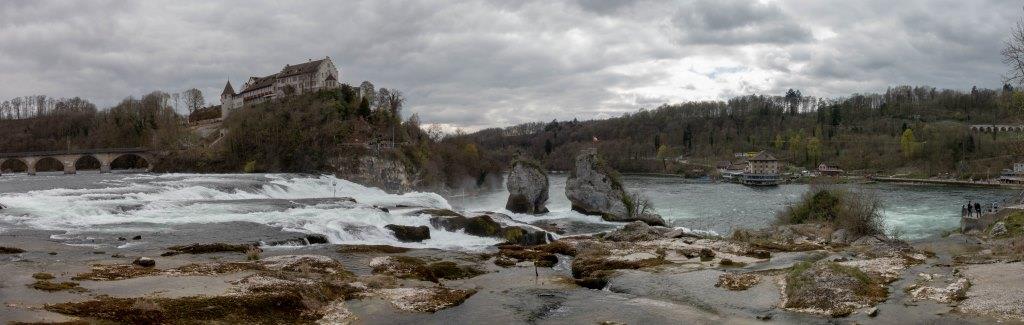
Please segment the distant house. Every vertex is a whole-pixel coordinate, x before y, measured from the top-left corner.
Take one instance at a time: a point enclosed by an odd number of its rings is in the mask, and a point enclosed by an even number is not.
[[[338,88],[339,71],[328,56],[322,59],[294,65],[285,65],[280,72],[262,77],[250,77],[237,94],[229,81],[226,84],[221,96],[222,117],[226,117],[231,110],[245,106],[265,102],[275,98],[312,92],[324,89]]]
[[[1024,163],[1015,163],[1012,169],[1008,169],[1004,170],[999,180],[1000,182],[1010,184],[1024,184]]]
[[[838,176],[843,174],[844,172],[842,169],[835,165],[824,163],[820,163],[817,168],[817,172],[822,175],[831,176]]]
[[[771,186],[778,185],[780,181],[780,165],[778,160],[768,152],[762,151],[747,161],[747,165],[740,180],[742,184],[754,186]]]
[[[738,160],[733,162],[727,161],[721,161],[716,165],[721,176],[725,180],[732,182],[739,182],[747,163],[745,160]]]

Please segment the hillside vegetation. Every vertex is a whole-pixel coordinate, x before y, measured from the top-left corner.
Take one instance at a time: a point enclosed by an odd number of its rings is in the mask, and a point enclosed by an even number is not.
[[[792,90],[784,96],[749,95],[724,101],[690,102],[663,106],[605,120],[537,122],[503,128],[488,129],[462,136],[504,156],[522,153],[536,158],[554,170],[567,170],[574,152],[598,139],[597,146],[613,167],[626,172],[680,172],[672,169],[673,158],[680,157],[705,165],[713,165],[716,161],[732,159],[734,152],[769,150],[786,162],[809,169],[821,162],[834,163],[847,170],[904,172],[922,176],[948,173],[962,177],[991,177],[1013,162],[1024,159],[1024,133],[971,133],[968,126],[972,124],[1024,124],[1024,94],[1008,86],[1001,90],[974,89],[969,92],[921,87],[899,86],[878,94],[856,94],[846,98],[824,99],[803,96]]]

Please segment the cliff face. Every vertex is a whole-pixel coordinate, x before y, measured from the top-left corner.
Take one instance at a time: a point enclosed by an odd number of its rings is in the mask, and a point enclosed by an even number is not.
[[[334,164],[335,173],[336,177],[344,179],[368,186],[377,187],[392,193],[412,191],[414,177],[402,162],[391,154],[381,154],[377,155],[365,154],[353,157],[342,157],[337,159]]]

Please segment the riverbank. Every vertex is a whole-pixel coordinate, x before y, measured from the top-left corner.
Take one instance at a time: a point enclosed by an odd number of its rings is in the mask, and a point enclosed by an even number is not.
[[[1024,291],[1024,276],[1017,272],[1024,264],[992,258],[986,242],[957,234],[916,242],[911,246],[872,238],[849,242],[818,236],[821,228],[786,228],[788,235],[764,241],[715,237],[632,226],[611,231],[604,236],[575,236],[560,239],[561,248],[497,246],[480,251],[417,249],[384,246],[305,244],[305,234],[245,222],[214,225],[184,225],[172,232],[85,233],[76,235],[45,231],[7,231],[0,234],[0,246],[21,248],[25,252],[0,255],[0,271],[6,275],[0,282],[0,322],[138,321],[142,315],[148,320],[177,321],[241,321],[250,323],[311,322],[383,324],[404,323],[600,323],[651,324],[684,321],[696,323],[751,323],[767,319],[787,323],[822,323],[839,316],[843,322],[918,323],[949,322],[975,324],[1024,321],[1019,299]],[[801,296],[791,290],[794,271],[806,265],[838,265],[858,268],[866,281],[886,288],[882,302],[863,301],[838,282],[812,292],[831,292],[823,296]],[[174,254],[170,247],[208,243],[208,239],[231,244],[291,242],[282,246],[262,245],[258,260],[243,252],[212,248]],[[441,273],[429,266],[448,261],[457,273]],[[130,264],[143,255],[156,261],[152,268]],[[532,255],[546,252],[558,261],[545,265]],[[963,279],[971,284],[965,290],[955,285]],[[68,244],[72,236],[88,244]],[[807,273],[812,279],[825,274]]]
[[[1018,279],[1005,277],[1003,267],[1021,267],[998,255],[997,243],[954,234],[913,241],[910,248],[888,238],[842,239],[831,229],[809,226],[771,227],[777,207],[806,192],[806,186],[788,185],[773,189],[753,189],[733,184],[690,184],[671,178],[623,176],[627,189],[643,189],[671,225],[665,228],[609,222],[572,211],[564,195],[565,177],[551,175],[549,213],[537,216],[511,213],[502,209],[509,193],[501,191],[452,199],[428,193],[393,194],[330,177],[290,174],[84,175],[0,179],[0,246],[0,271],[10,275],[0,281],[0,321],[140,320],[115,318],[147,315],[145,320],[278,323],[283,319],[312,323],[321,320],[375,324],[406,323],[586,323],[615,322],[633,324],[690,321],[697,323],[751,323],[767,318],[787,323],[823,323],[835,316],[862,323],[880,320],[891,323],[949,322],[990,323],[992,303],[971,299],[971,291],[954,302],[937,302],[925,297],[958,281],[958,272],[975,272],[980,295],[1016,294],[998,291],[994,281],[1017,283]],[[879,302],[881,291],[853,296],[841,306],[818,305],[823,300],[789,294],[788,276],[797,270],[813,283],[831,275],[884,287],[887,299]],[[972,197],[993,194],[973,189],[962,192],[913,186],[902,192],[882,192],[891,199],[914,203],[906,207],[939,206],[951,197]],[[404,243],[396,230],[427,229],[430,238]],[[709,214],[717,207],[728,207],[718,219],[686,219],[689,209]],[[826,273],[835,265],[859,268],[866,277]],[[944,218],[933,216],[923,220],[937,229],[954,229],[957,217],[946,228]],[[154,267],[131,265],[139,256],[153,259]],[[917,296],[903,290],[922,283],[934,289],[921,289]],[[459,215],[479,226],[459,228]],[[741,205],[755,196],[768,205]],[[901,205],[887,222],[901,222]],[[752,231],[738,237],[731,231],[741,227]],[[961,313],[956,305],[978,306]],[[918,274],[941,274],[920,281]],[[514,227],[528,232],[529,236],[515,234]],[[527,246],[502,244],[510,239]],[[872,306],[880,312],[870,317]]]
[[[1012,184],[993,182],[984,182],[966,181],[946,179],[932,179],[910,178],[886,177],[869,177],[870,180],[878,182],[914,184],[928,184],[941,185],[958,186],[971,187],[994,188],[1019,189],[1024,189],[1024,185],[1018,184]]]

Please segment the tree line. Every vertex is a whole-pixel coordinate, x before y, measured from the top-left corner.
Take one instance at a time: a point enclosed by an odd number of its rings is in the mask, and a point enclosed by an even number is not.
[[[26,104],[25,99],[5,101],[0,107],[4,108],[5,117],[0,120],[0,152],[12,152],[104,148],[121,148],[144,147],[156,149],[171,149],[187,146],[190,139],[182,116],[176,113],[170,105],[171,95],[156,90],[139,98],[130,97],[105,110],[98,110],[94,104],[77,97],[66,99],[41,96],[30,96],[36,99],[33,104]]]
[[[461,136],[503,157],[525,154],[545,162],[550,169],[570,169],[571,155],[584,146],[597,146],[610,163],[620,170],[639,172],[679,172],[667,169],[666,161],[687,160],[710,166],[721,160],[731,160],[735,152],[769,150],[787,162],[801,168],[812,168],[822,162],[832,163],[848,170],[903,172],[931,175],[949,173],[967,177],[981,177],[995,175],[1010,162],[1024,158],[1024,138],[1021,134],[1007,133],[980,134],[969,132],[969,124],[1005,124],[1024,123],[1024,94],[1008,85],[996,90],[974,88],[968,92],[922,86],[894,86],[881,93],[856,94],[841,98],[817,98],[803,95],[795,89],[778,96],[755,95],[742,96],[723,101],[701,101],[666,105],[605,120],[530,123],[504,128],[492,128]]]

